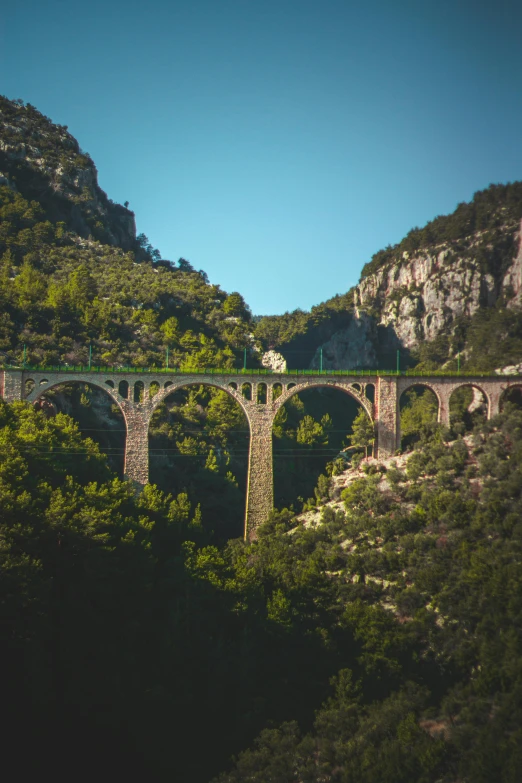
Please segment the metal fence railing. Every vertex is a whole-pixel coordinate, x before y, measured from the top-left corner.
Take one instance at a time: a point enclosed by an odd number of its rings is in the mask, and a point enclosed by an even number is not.
[[[124,366],[112,367],[105,365],[23,365],[6,365],[1,369],[22,370],[26,372],[67,373],[143,374],[196,375],[231,375],[280,376],[333,377],[395,377],[399,376],[414,377],[442,377],[505,378],[522,377],[522,373],[510,375],[500,375],[494,372],[454,371],[437,370],[429,371],[419,371],[414,369],[402,370],[372,369],[344,369],[334,370],[302,369],[288,369],[284,371],[276,371],[266,368],[216,368],[138,367]]]

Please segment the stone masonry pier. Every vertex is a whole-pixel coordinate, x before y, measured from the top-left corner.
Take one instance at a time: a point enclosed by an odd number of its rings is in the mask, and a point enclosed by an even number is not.
[[[139,487],[149,481],[148,429],[151,417],[158,404],[174,391],[183,387],[203,384],[221,389],[230,395],[241,407],[249,423],[250,439],[245,524],[245,538],[254,538],[256,527],[267,519],[273,505],[272,427],[279,408],[294,394],[309,388],[323,387],[336,388],[349,395],[362,405],[375,427],[376,443],[374,453],[381,458],[392,456],[400,444],[400,427],[399,404],[401,396],[409,387],[423,385],[436,393],[439,404],[438,418],[441,423],[449,425],[449,400],[455,390],[468,385],[482,392],[487,405],[487,414],[490,419],[499,412],[501,395],[510,387],[522,387],[522,378],[486,376],[446,376],[362,375],[331,373],[297,373],[273,374],[210,372],[189,374],[172,372],[128,372],[116,370],[75,372],[70,369],[58,371],[8,369],[0,372],[0,389],[5,401],[25,400],[32,404],[50,389],[62,383],[87,383],[106,391],[122,411],[126,426],[125,475]]]

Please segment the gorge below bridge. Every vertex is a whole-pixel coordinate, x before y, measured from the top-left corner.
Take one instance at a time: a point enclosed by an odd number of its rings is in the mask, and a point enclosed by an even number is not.
[[[482,393],[489,419],[499,413],[501,397],[508,388],[522,387],[522,378],[510,376],[418,375],[404,375],[381,372],[365,374],[353,371],[291,371],[281,374],[264,371],[205,371],[190,373],[164,370],[132,372],[128,370],[73,368],[26,369],[0,370],[0,392],[7,402],[23,400],[33,404],[52,388],[65,383],[89,384],[106,391],[122,412],[126,428],[124,471],[126,477],[139,487],[149,482],[149,425],[154,410],[167,396],[184,387],[203,384],[224,390],[240,405],[248,421],[250,438],[244,535],[248,539],[255,538],[256,527],[267,519],[273,507],[272,425],[278,411],[293,394],[312,388],[336,388],[354,398],[364,409],[373,423],[376,437],[374,455],[382,459],[393,456],[401,444],[399,399],[408,388],[422,386],[432,390],[438,399],[438,421],[449,426],[449,404],[452,393],[462,387],[472,387]]]

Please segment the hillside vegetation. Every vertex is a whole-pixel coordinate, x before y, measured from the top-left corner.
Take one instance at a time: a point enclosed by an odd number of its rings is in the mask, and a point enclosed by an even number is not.
[[[94,442],[81,438],[75,424],[63,415],[50,419],[21,403],[0,406],[0,488],[2,551],[2,643],[10,676],[2,706],[16,735],[22,726],[35,754],[16,761],[18,771],[31,772],[31,761],[62,776],[74,769],[82,756],[82,769],[95,770],[102,762],[122,774],[137,768],[153,780],[208,781],[259,732],[259,738],[220,781],[449,781],[517,781],[522,768],[520,727],[521,569],[522,412],[510,406],[496,420],[477,425],[471,441],[431,427],[403,469],[368,464],[342,492],[343,507],[326,506],[319,525],[303,528],[288,511],[276,512],[251,545],[235,540],[220,548],[208,544],[198,510],[183,492],[172,499],[151,485],[136,499],[129,486],[113,477]],[[55,735],[63,741],[59,757],[53,752]]]
[[[296,394],[278,413],[274,427],[276,509],[251,544],[241,540],[249,430],[239,406],[226,394],[200,384],[177,391],[158,406],[150,426],[151,482],[138,496],[122,475],[124,429],[121,413],[105,393],[87,384],[64,384],[49,391],[45,406],[0,402],[0,641],[6,672],[1,709],[4,729],[3,768],[8,779],[90,779],[238,783],[518,783],[522,775],[522,634],[522,411],[520,393],[504,399],[503,413],[488,423],[469,389],[452,397],[451,430],[439,427],[432,393],[414,389],[401,399],[402,454],[384,464],[370,457],[375,432],[355,402],[333,389]],[[164,261],[145,236],[135,237],[133,213],[111,202],[97,184],[95,166],[67,131],[22,102],[2,99],[0,177],[0,347],[4,364],[27,362],[48,364],[92,364],[165,366],[168,347],[170,364],[184,368],[236,366],[255,345],[292,347],[311,362],[316,346],[352,319],[353,291],[311,310],[255,321],[239,292],[225,293],[186,261]],[[484,310],[468,324],[482,353],[490,355],[495,338],[498,363],[518,351],[517,313],[501,307]],[[517,214],[520,193],[518,183],[462,209],[457,225],[495,230],[492,202]],[[444,335],[413,360],[443,365],[452,349]],[[463,230],[440,218],[430,234]]]

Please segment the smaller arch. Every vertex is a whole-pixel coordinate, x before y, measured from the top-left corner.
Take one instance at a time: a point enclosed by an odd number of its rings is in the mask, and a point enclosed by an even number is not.
[[[257,384],[257,404],[267,404],[267,384],[263,382]]]
[[[39,385],[41,386],[49,383],[48,379],[45,378],[40,380]]]
[[[373,404],[375,403],[375,385],[372,383],[367,383],[365,386],[364,393],[367,399]]]
[[[149,386],[149,399],[153,399],[156,394],[158,394],[160,387],[159,383],[156,381],[152,381]]]
[[[513,403],[517,408],[522,408],[522,384],[514,384],[507,387],[501,394],[499,400],[499,409],[502,413],[506,403]]]
[[[289,390],[295,387],[296,385],[296,383],[290,383],[288,384],[287,385],[287,390]]]
[[[164,389],[166,389],[174,384],[173,383],[172,381],[166,381],[164,385]]]
[[[237,391],[237,383],[234,382],[230,382],[228,385],[228,387],[235,391]]]
[[[404,449],[411,449],[416,442],[421,438],[421,434],[428,428],[433,427],[441,420],[442,409],[440,397],[436,390],[428,383],[413,381],[399,395],[398,403],[399,409],[399,417],[397,423],[397,445]]]
[[[453,389],[448,400],[449,418],[449,422],[454,430],[459,434],[471,431],[481,417],[489,418],[490,400],[487,394],[481,387],[474,383],[464,383]]]
[[[361,385],[358,383],[353,383],[352,385],[351,383],[352,389],[354,389],[357,393],[361,393]]]
[[[129,385],[128,381],[124,380],[121,380],[118,385],[118,392],[121,397],[125,399],[128,399],[129,395]]]
[[[114,389],[114,382],[111,380],[106,380],[105,382],[107,386],[108,386],[113,389]]]
[[[36,385],[34,380],[30,378],[25,381],[25,395],[27,396],[34,390],[35,386]]]
[[[243,396],[246,400],[251,400],[252,398],[252,386],[250,383],[244,382],[241,387],[241,391]]]
[[[133,398],[134,402],[142,402],[144,398],[144,383],[141,381],[135,381],[133,389]]]
[[[272,386],[272,401],[275,401],[283,392],[283,387],[281,383],[274,383]]]

